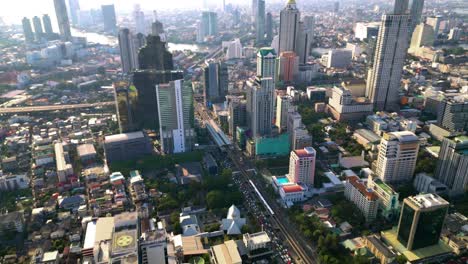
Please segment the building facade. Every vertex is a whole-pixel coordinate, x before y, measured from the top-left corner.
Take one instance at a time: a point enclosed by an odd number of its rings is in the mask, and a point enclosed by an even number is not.
[[[372,221],[376,218],[379,204],[377,195],[375,194],[373,190],[367,188],[364,182],[360,180],[358,176],[351,176],[347,177],[345,185],[345,190],[344,194],[347,199],[355,204],[362,213],[368,222]]]
[[[64,41],[71,41],[72,39],[70,24],[68,16],[67,7],[65,3],[65,0],[54,0],[54,5],[57,18],[58,25],[61,38]]]
[[[316,153],[315,149],[309,146],[303,149],[299,149],[291,151],[290,157],[289,168],[289,172],[288,177],[291,182],[296,183],[300,183],[310,185],[312,186],[314,184],[315,172]]]

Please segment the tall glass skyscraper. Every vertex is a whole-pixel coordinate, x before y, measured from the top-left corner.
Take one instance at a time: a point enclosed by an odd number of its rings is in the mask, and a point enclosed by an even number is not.
[[[65,0],[54,0],[54,5],[58,23],[60,35],[62,40],[67,41],[71,41],[72,39],[70,24],[68,16],[67,9],[65,2]]]

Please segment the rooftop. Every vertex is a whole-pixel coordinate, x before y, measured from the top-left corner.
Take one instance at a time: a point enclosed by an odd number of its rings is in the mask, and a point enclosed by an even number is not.
[[[414,196],[406,198],[405,200],[409,201],[414,205],[422,209],[425,208],[437,207],[444,206],[449,206],[449,203],[441,197],[435,194],[432,194],[429,193],[425,194],[421,194]]]
[[[244,238],[245,238],[254,244],[262,244],[270,242],[271,240],[267,233],[264,231],[262,231],[257,233],[251,234],[244,234]]]
[[[371,236],[367,236],[366,238],[374,247],[378,249],[378,251],[382,253],[386,258],[391,258],[395,257],[395,254],[389,250],[387,246],[378,238],[374,235],[369,235]]]
[[[302,192],[303,190],[303,188],[299,185],[296,184],[292,185],[283,185],[282,188],[285,193]]]
[[[96,155],[96,151],[93,144],[82,144],[77,147],[77,151],[79,156]]]
[[[303,149],[294,150],[294,151],[298,157],[314,157],[316,154],[316,152],[314,148],[310,147],[307,147]]]
[[[105,138],[105,143],[112,143],[130,140],[136,140],[134,139],[144,138],[144,133],[141,131],[137,131],[139,132],[126,133],[113,135],[107,136]]]
[[[359,177],[355,176],[350,176],[346,179],[357,189],[358,189],[361,194],[367,197],[368,200],[372,200],[374,201],[378,199],[377,195],[370,189],[368,189],[366,185],[361,181]]]

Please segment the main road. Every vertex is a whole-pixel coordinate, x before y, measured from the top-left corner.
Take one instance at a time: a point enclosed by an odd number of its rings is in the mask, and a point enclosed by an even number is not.
[[[0,108],[0,114],[8,114],[21,113],[42,112],[49,111],[66,110],[70,110],[84,108],[90,108],[108,106],[115,105],[115,104],[114,100],[109,102],[103,102],[83,104],[78,104],[58,105],[36,106],[18,107],[14,107]]]
[[[282,208],[272,199],[269,196],[262,187],[264,183],[259,181],[257,177],[251,177],[248,171],[253,171],[254,167],[243,154],[232,145],[224,149],[231,160],[233,164],[240,173],[242,177],[243,182],[246,183],[251,180],[253,181],[259,191],[271,208],[274,213],[269,218],[279,229],[280,232],[291,247],[291,252],[293,256],[296,256],[296,263],[317,263],[315,250],[309,246],[307,241],[304,238],[289,221],[287,216]],[[212,119],[208,110],[199,103],[196,108],[199,115],[204,121],[208,121]],[[263,204],[259,196],[255,196],[259,203]],[[254,191],[252,186],[246,184],[246,186]]]

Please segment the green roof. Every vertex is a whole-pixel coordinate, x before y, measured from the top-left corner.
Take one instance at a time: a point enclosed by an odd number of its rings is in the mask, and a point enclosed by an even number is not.
[[[276,56],[276,53],[274,49],[270,47],[263,47],[265,48],[260,48],[258,52],[262,57],[269,55],[271,52],[271,54]]]
[[[386,192],[390,194],[394,193],[394,190],[389,186],[383,182],[379,179],[374,179],[374,182],[382,189]]]

